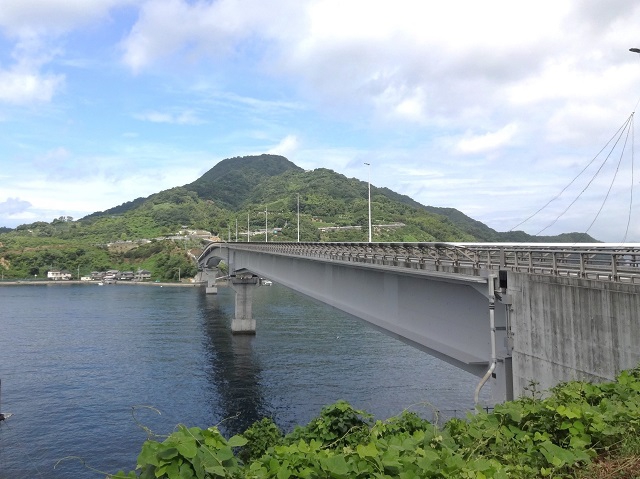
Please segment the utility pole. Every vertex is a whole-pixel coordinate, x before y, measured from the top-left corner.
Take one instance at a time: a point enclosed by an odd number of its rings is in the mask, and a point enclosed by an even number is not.
[[[266,205],[265,208],[265,242],[268,242],[268,210]]]

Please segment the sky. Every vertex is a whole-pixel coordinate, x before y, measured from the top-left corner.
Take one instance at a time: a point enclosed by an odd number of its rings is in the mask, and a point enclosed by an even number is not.
[[[640,242],[640,165],[635,165],[634,112],[640,100],[640,54],[628,50],[640,46],[640,3],[635,0],[483,0],[0,0],[0,225],[9,227],[66,216],[76,218],[194,181],[224,158],[264,153],[281,154],[304,169],[326,168],[409,196],[423,204],[455,208],[501,232],[516,228],[531,233],[585,232],[607,242]]]

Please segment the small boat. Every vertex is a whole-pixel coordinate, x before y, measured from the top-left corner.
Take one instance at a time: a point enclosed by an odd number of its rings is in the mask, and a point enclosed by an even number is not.
[[[260,283],[261,281],[261,285],[266,286],[271,286],[273,284],[271,280],[263,278],[261,278]]]
[[[98,282],[98,284],[97,282],[98,286],[102,286],[105,284],[102,282]]]

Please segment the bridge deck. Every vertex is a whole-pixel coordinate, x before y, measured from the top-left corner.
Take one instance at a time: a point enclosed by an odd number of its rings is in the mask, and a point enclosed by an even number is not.
[[[616,244],[594,243],[585,244],[485,243],[222,243],[231,249],[328,260],[381,265],[387,267],[395,267],[473,275],[479,275],[482,270],[506,270],[534,274],[562,276],[627,283],[640,283],[640,244]],[[206,257],[208,249],[222,246],[212,242],[200,257]]]

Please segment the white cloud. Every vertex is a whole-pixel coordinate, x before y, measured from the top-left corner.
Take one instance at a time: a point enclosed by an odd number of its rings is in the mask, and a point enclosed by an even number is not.
[[[60,34],[73,28],[106,16],[111,9],[122,6],[141,3],[141,0],[30,0],[2,0],[2,8],[0,8],[0,28],[12,35],[55,34]]]
[[[13,45],[12,57],[16,60],[9,68],[0,68],[0,102],[21,105],[33,103],[45,103],[50,102],[54,95],[64,87],[65,79],[63,74],[45,73],[41,72],[42,66],[55,57],[56,51],[47,46],[43,41],[36,36],[23,37]]]
[[[294,135],[287,135],[279,144],[269,150],[268,153],[277,155],[288,156],[295,154],[299,147],[299,143],[298,138]]]
[[[509,145],[511,141],[519,130],[515,124],[509,124],[499,130],[494,132],[490,132],[480,135],[474,135],[468,136],[459,141],[456,150],[464,154],[472,154],[490,151]]]
[[[16,63],[10,67],[0,68],[0,102],[19,105],[50,102],[65,84],[65,74],[42,72],[43,66],[48,64],[61,53],[56,46],[56,39],[62,35],[81,25],[104,18],[114,8],[138,3],[142,0],[43,0],[2,0],[0,11],[0,32],[14,41],[12,55]]]
[[[49,102],[55,94],[61,89],[64,84],[64,77],[60,75],[41,74],[37,72],[25,72],[13,70],[0,70],[0,102],[15,104],[27,104],[35,102]]]
[[[141,9],[139,19],[123,42],[123,60],[134,72],[138,72],[158,61],[180,53],[188,61],[194,61],[207,56],[217,57],[234,54],[242,42],[256,35],[264,42],[276,37],[281,38],[293,29],[299,28],[300,12],[305,3],[286,0],[276,0],[268,2],[253,0],[241,2],[230,0],[222,0],[214,2],[187,2],[183,0],[168,0],[161,2],[146,2]]]
[[[610,83],[601,78],[602,67],[613,61],[607,56],[598,58],[592,47],[585,50],[584,45],[602,45],[600,41],[613,42],[613,31],[632,33],[635,18],[640,18],[637,5],[619,0],[613,10],[602,17],[596,4],[582,10],[582,5],[570,2],[557,3],[550,0],[527,4],[498,0],[486,2],[424,2],[416,0],[352,0],[278,1],[272,2],[227,0],[209,3],[169,0],[144,3],[138,20],[123,43],[124,62],[137,73],[159,61],[197,61],[203,58],[250,60],[274,76],[287,76],[296,81],[300,90],[322,107],[339,108],[352,106],[374,109],[378,118],[393,122],[399,119],[421,125],[466,122],[468,127],[479,119],[508,115],[515,109],[561,98],[595,96],[595,103],[612,94],[603,91]],[[598,25],[585,31],[585,25]]]
[[[32,206],[30,202],[22,200],[18,197],[14,198],[8,197],[4,202],[0,202],[0,217],[7,216],[11,216],[17,214],[22,213]]]
[[[9,195],[8,201],[0,204],[0,225],[15,225],[40,220],[49,221],[62,215],[78,218],[97,211],[102,211],[139,197],[144,197],[166,189],[192,182],[200,175],[201,165],[207,162],[207,158],[196,152],[177,152],[158,145],[142,145],[123,149],[114,157],[89,157],[76,154],[62,147],[50,150],[33,160],[36,168],[26,168],[3,184],[3,193]],[[161,169],[156,168],[159,164],[163,165]]]
[[[151,111],[134,115],[137,120],[148,121],[154,123],[164,123],[184,125],[196,125],[204,123],[204,120],[198,117],[197,113],[191,110],[186,110],[178,112],[167,112]]]

